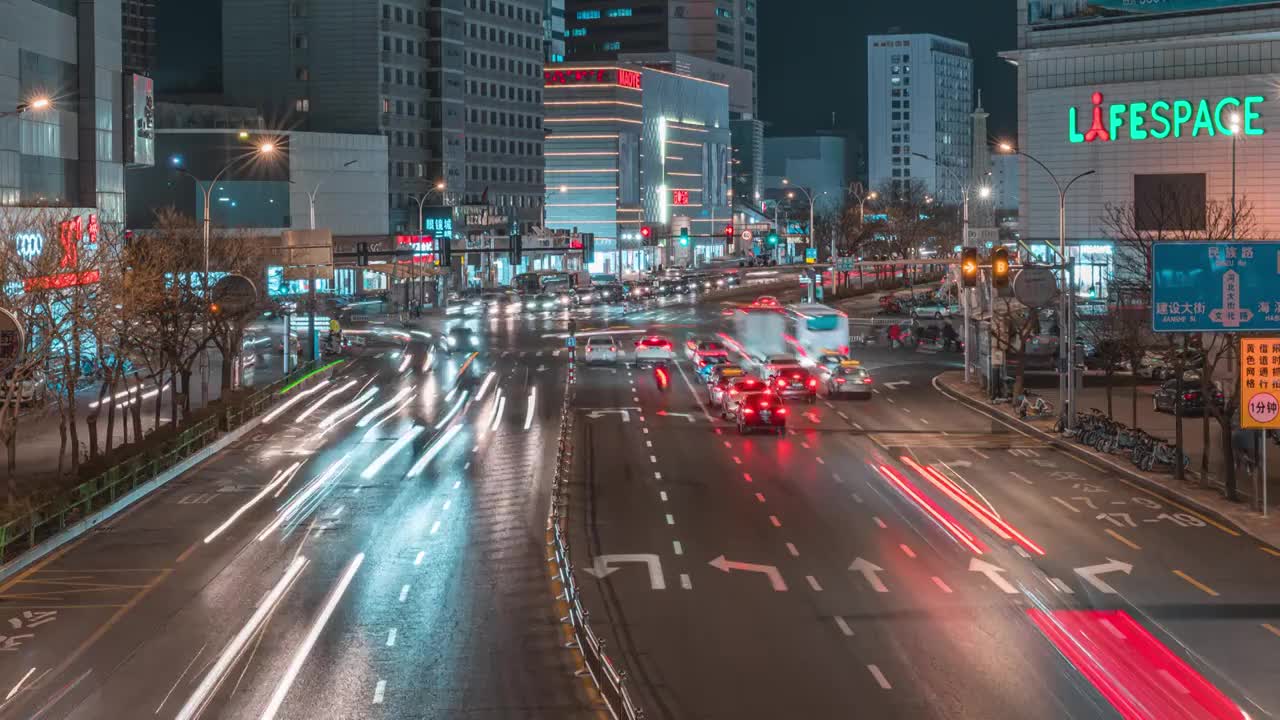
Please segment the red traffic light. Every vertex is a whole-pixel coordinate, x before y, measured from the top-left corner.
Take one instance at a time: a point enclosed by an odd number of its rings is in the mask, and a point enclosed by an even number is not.
[[[734,233],[734,226],[731,224],[725,226],[724,233],[726,237],[733,237]]]
[[[646,239],[650,238],[652,234],[652,229],[648,226],[642,226],[640,229],[640,234],[642,238]]]

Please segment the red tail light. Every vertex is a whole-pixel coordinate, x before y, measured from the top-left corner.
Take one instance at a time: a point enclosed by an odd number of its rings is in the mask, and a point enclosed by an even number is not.
[[[763,408],[767,408],[771,405],[770,404],[767,400],[765,401],[761,401],[759,405]]]
[[[787,409],[785,408],[780,408],[776,411],[778,415],[786,415],[787,413]]]
[[[873,381],[871,377],[867,377],[863,379],[863,384],[872,384]]]
[[[616,352],[617,349],[616,346],[611,346],[610,349],[611,351]]]
[[[785,379],[781,378],[780,377],[777,381],[777,385],[780,387],[785,387],[787,383]]]
[[[1196,396],[1195,393],[1183,393],[1183,399],[1187,401],[1194,400]]]
[[[811,387],[816,387],[817,383],[816,379],[811,378],[808,382],[808,386]]]
[[[846,383],[846,379],[844,378],[837,378],[836,381],[837,384],[844,384]]]
[[[745,415],[749,415],[754,413],[753,409],[749,407],[744,407],[743,410],[743,414]]]

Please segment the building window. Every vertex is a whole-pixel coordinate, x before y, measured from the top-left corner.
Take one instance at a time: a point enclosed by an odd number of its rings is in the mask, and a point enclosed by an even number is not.
[[[403,21],[403,10],[399,7],[395,7],[394,12],[394,19],[397,21]]]
[[[732,18],[732,11],[728,9],[724,8],[716,8],[715,13],[717,17],[728,18]]]
[[[601,15],[599,10],[581,10],[576,12],[576,18],[579,20],[584,20],[599,19]]]
[[[632,17],[632,8],[613,8],[606,11],[607,17],[615,18],[620,17]]]
[[[583,27],[573,28],[571,31],[571,37],[579,37],[586,36],[587,32],[587,29]]]
[[[382,101],[382,113],[391,113],[391,101],[385,97]]]
[[[297,80],[302,81],[309,81],[309,72],[308,68],[304,67],[298,67],[295,72],[295,76]]]
[[[307,35],[303,34],[296,34],[294,37],[294,49],[307,49],[308,45]]]
[[[609,41],[602,44],[602,49],[606,51],[613,51],[620,50],[622,44],[618,41]]]
[[[295,101],[295,110],[298,112],[309,112],[309,98],[300,98]]]
[[[383,3],[382,10],[382,17],[385,19],[390,19],[391,15],[391,9],[389,5]]]

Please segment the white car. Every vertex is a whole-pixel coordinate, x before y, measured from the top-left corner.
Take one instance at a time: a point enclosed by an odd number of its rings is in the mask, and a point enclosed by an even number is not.
[[[47,385],[47,379],[43,371],[37,369],[18,382],[14,396],[16,403],[20,406],[34,404],[44,399]],[[0,404],[7,403],[11,389],[9,385],[13,382],[11,378],[7,382],[0,379]]]
[[[613,364],[617,362],[618,356],[618,348],[613,338],[609,336],[592,336],[587,339],[584,352],[584,362],[588,364]]]
[[[674,362],[675,357],[673,345],[667,338],[656,336],[648,336],[636,341],[634,347],[634,362],[638,365],[647,363],[658,364]]]
[[[961,314],[961,308],[959,304],[942,303],[934,302],[928,302],[915,306],[911,311],[912,318],[929,317],[939,319]]]

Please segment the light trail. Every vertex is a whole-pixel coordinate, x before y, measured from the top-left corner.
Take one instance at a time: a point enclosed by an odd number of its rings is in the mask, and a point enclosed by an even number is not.
[[[375,395],[380,391],[375,387],[359,395],[351,402],[335,410],[320,423],[320,428],[326,428],[338,423],[340,417],[359,408],[371,401]]]
[[[402,374],[405,370],[411,363],[413,359],[413,355],[410,353],[405,353],[402,360],[397,372]]]
[[[408,398],[395,408],[385,417],[369,427],[362,437],[361,442],[368,442],[373,439],[377,430],[384,424],[398,416],[400,412],[410,404],[414,399]]]
[[[432,443],[421,457],[414,464],[406,474],[406,478],[416,477],[420,474],[430,462],[461,430],[462,425],[456,425],[448,429]]]
[[[506,399],[504,395],[499,394],[495,409],[489,427],[489,431],[496,431],[501,422],[504,411],[505,411]]]
[[[376,417],[402,400],[407,395],[412,392],[414,385],[407,388],[403,389],[387,401],[367,413],[356,423],[356,427],[365,427]]]
[[[415,425],[404,434],[374,460],[361,474],[362,479],[371,479],[398,453],[424,431],[424,426]]]
[[[306,390],[282,404],[280,407],[267,414],[263,419],[262,423],[271,423],[274,419],[307,396],[329,385],[331,380],[325,379],[314,387]]]
[[[531,427],[534,415],[536,402],[536,387],[530,389],[530,391],[528,407],[524,424],[524,430],[528,431]]]
[[[349,586],[365,557],[364,552],[355,556],[340,579],[331,592],[327,602],[298,649],[261,716],[261,720],[273,720],[314,645]]]
[[[34,666],[23,676],[7,694],[5,697],[6,702],[16,695],[22,686],[30,677],[35,672],[36,668]]]
[[[458,399],[444,417],[444,418],[435,425],[435,430],[440,430],[452,420],[455,415],[459,412],[466,402],[469,394],[469,391],[464,391]]]
[[[480,402],[485,394],[487,390],[496,376],[496,372],[492,371],[487,374],[487,375],[475,397],[476,402]]]
[[[177,715],[175,720],[195,720],[231,665],[240,655],[250,639],[255,634],[308,562],[305,556],[297,556],[281,578],[259,605],[251,617],[240,629],[181,709]]]
[[[301,462],[296,462],[290,467],[278,472],[266,486],[257,494],[234,512],[219,526],[204,538],[204,543],[208,544],[228,528],[247,511],[290,478],[294,472],[301,466]]]
[[[303,421],[326,403],[357,384],[357,380],[351,380],[342,386],[331,391],[297,417],[294,422],[299,423]]]
[[[330,480],[338,476],[346,467],[349,462],[350,453],[330,466],[290,499],[277,512],[277,518],[255,538],[261,542],[291,517]]]

